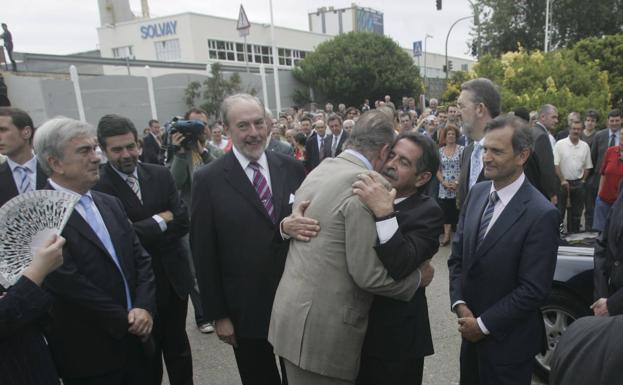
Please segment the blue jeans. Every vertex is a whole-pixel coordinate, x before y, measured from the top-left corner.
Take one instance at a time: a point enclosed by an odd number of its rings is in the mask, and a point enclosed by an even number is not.
[[[604,201],[598,196],[597,197],[595,203],[593,221],[593,230],[601,232],[605,231],[605,223],[612,205]]]

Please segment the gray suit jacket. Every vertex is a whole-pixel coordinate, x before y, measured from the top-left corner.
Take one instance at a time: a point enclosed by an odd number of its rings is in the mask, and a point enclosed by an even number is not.
[[[308,242],[291,241],[284,272],[274,300],[268,338],[277,354],[305,370],[331,377],[354,381],[358,372],[360,355],[367,327],[369,310],[375,293],[405,301],[411,300],[421,279],[417,269],[401,281],[394,281],[378,259],[374,249],[377,239],[375,222],[370,212],[352,192],[351,185],[359,174],[366,171],[363,163],[350,153],[342,153],[339,157],[326,159],[308,175],[296,194],[295,204],[305,200],[311,200],[305,215],[319,220],[321,229],[317,237]]]
[[[278,152],[279,153],[290,156],[294,157],[294,150],[289,144],[276,139],[271,139],[267,148],[268,151]]]
[[[533,149],[538,161],[540,173],[540,184],[543,191],[546,196],[549,199],[558,193],[560,182],[555,172],[553,153],[552,147],[547,129],[538,122],[536,126],[532,128],[534,142]]]

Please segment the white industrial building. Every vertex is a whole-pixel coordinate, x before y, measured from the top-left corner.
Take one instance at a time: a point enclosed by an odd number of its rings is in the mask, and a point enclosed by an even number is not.
[[[101,25],[98,29],[100,55],[107,58],[123,58],[191,63],[208,63],[217,61],[230,66],[246,66],[257,67],[261,64],[272,65],[272,44],[269,24],[250,22],[250,33],[246,38],[246,63],[245,58],[245,40],[236,29],[238,20],[189,12],[167,16],[150,18],[147,8],[147,0],[143,0],[143,16],[138,18],[130,11],[129,0],[99,0]],[[353,31],[371,31],[383,34],[383,13],[371,9],[358,7],[354,3],[350,8],[338,9],[324,7],[308,14],[310,31],[275,26],[275,44],[278,50],[279,68],[283,70],[291,69],[319,44],[338,34]],[[420,66],[422,76],[441,78],[445,76],[443,69],[445,62],[444,54],[423,53],[426,57],[426,71],[423,57],[413,59]],[[454,70],[470,69],[474,61],[464,58],[450,57]],[[126,73],[124,67],[104,66],[105,74]],[[172,69],[157,69],[154,74],[170,73]],[[404,49],[411,54],[411,49]]]

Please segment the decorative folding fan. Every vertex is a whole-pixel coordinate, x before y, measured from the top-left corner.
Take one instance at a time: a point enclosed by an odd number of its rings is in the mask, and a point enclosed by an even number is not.
[[[60,234],[71,214],[75,205],[80,199],[80,195],[52,190],[37,190],[18,195],[9,201],[0,208],[0,284],[6,288],[14,283],[31,261],[34,254],[54,234]]]

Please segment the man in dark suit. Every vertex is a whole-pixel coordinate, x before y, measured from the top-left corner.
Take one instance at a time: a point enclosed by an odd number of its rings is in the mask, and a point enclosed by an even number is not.
[[[479,183],[473,187],[465,200],[452,246],[452,253],[448,261],[452,310],[458,315],[459,330],[463,338],[460,361],[460,383],[486,385],[531,384],[534,355],[544,348],[544,327],[540,307],[550,292],[556,261],[559,216],[558,210],[529,183],[523,172],[523,166],[531,153],[532,135],[524,120],[514,117],[499,117],[488,124],[484,142],[484,164],[486,176],[492,181]]]
[[[601,170],[605,154],[608,147],[618,146],[621,140],[621,136],[620,134],[623,116],[620,110],[614,109],[608,113],[607,127],[594,134],[594,138],[591,145],[591,157],[593,165],[594,165],[592,177],[591,177],[594,196],[597,196],[601,180]],[[599,218],[596,222],[603,224],[606,218]],[[596,212],[594,216],[599,216],[600,214]]]
[[[344,145],[349,136],[349,133],[342,129],[342,119],[339,115],[335,114],[328,117],[328,124],[331,134],[327,136],[325,148],[325,157],[335,157],[339,155],[344,149]]]
[[[555,106],[549,104],[545,104],[540,108],[538,120],[532,129],[534,145],[533,148],[535,155],[538,160],[538,166],[540,170],[540,181],[542,190],[548,199],[556,206],[558,202],[559,185],[560,183],[555,171],[553,149],[555,141],[550,133],[555,127],[558,122],[558,112]]]
[[[155,309],[154,279],[149,256],[141,245],[119,199],[90,189],[98,182],[100,159],[96,152],[97,144],[95,132],[90,125],[69,118],[55,118],[40,126],[34,141],[35,151],[42,167],[50,177],[48,188],[76,195],[80,199],[61,235],[67,240],[63,250],[63,265],[45,278],[44,287],[55,297],[51,313],[51,323],[46,336],[60,375],[65,385],[82,384],[147,384],[147,360],[142,342],[149,344]]]
[[[280,384],[280,379],[272,347],[267,340],[269,322],[274,296],[282,274],[289,242],[282,239],[279,225],[282,219],[290,214],[293,194],[304,178],[304,169],[294,158],[265,150],[268,133],[264,108],[259,100],[246,93],[229,96],[223,103],[221,109],[224,125],[233,142],[233,150],[195,173],[192,191],[191,228],[190,234],[192,250],[206,319],[214,319],[216,332],[223,342],[232,345],[243,384]]]
[[[172,385],[193,383],[191,350],[186,331],[186,318],[189,294],[194,281],[187,259],[182,249],[181,239],[188,232],[189,224],[188,212],[181,201],[171,174],[164,166],[138,163],[137,130],[129,119],[116,115],[105,115],[98,123],[98,142],[106,154],[108,161],[101,169],[101,177],[94,189],[115,196],[121,200],[141,243],[151,257],[153,272],[155,277],[157,312],[154,322],[153,332],[156,346],[153,363],[154,384],[161,384],[163,375],[162,362],[163,357],[166,364],[169,380]]]
[[[304,162],[305,166],[305,170],[309,173],[326,157],[327,151],[327,146],[329,146],[328,135],[326,135],[326,126],[324,120],[318,120],[313,125],[314,131],[308,138],[305,145],[305,153],[306,157]]]
[[[422,264],[429,260],[437,252],[443,224],[443,213],[435,199],[423,194],[422,190],[439,168],[438,150],[432,141],[418,133],[403,133],[396,140],[381,173],[394,187],[395,193],[388,191],[384,184],[376,179],[374,175],[361,177],[354,185],[354,191],[371,210],[376,218],[391,218],[377,221],[378,244],[375,248],[378,256],[394,280],[401,280],[417,268],[423,269]],[[369,321],[362,351],[361,364],[357,381],[357,385],[378,384],[422,384],[424,357],[433,354],[433,348],[425,290],[427,275],[423,273],[421,285],[414,296],[408,303],[381,296],[375,296],[369,315]]]
[[[35,130],[32,120],[26,112],[18,108],[6,107],[0,107],[0,154],[7,156],[6,162],[0,164],[0,206],[4,205],[7,201],[21,193],[41,189],[45,186],[47,177],[39,165],[33,153],[32,143]]]
[[[143,137],[143,142],[142,162],[161,165],[164,165],[164,151],[162,141],[160,123],[156,120],[153,119],[149,121],[149,133]]]

